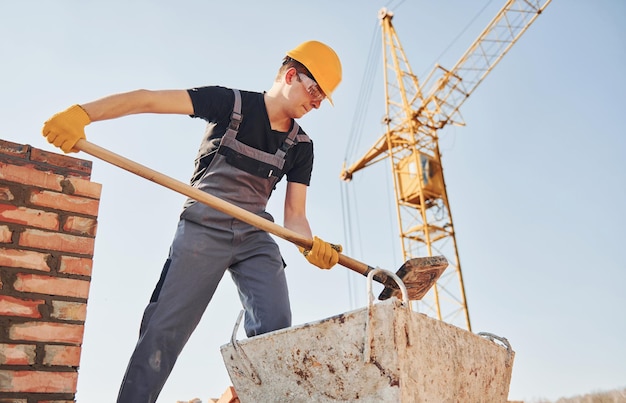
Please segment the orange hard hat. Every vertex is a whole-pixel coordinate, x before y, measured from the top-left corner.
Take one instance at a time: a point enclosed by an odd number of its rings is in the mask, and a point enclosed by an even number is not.
[[[332,93],[339,84],[342,78],[342,69],[340,59],[332,48],[325,44],[318,41],[308,41],[302,43],[293,49],[287,52],[287,56],[298,61],[308,69],[332,105]]]

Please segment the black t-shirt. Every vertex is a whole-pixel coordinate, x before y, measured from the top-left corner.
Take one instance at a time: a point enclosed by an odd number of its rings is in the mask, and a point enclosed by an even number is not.
[[[217,86],[208,86],[188,90],[194,109],[193,117],[202,118],[208,122],[195,164],[195,168],[191,183],[193,184],[201,177],[211,161],[230,122],[234,101],[234,94],[231,89]],[[243,118],[236,137],[238,141],[262,151],[274,154],[287,136],[289,132],[280,132],[271,129],[262,93],[244,91],[240,91],[242,98],[242,111]],[[288,181],[309,185],[313,163],[313,141],[299,142],[288,151],[283,169]],[[299,134],[306,135],[300,127]]]

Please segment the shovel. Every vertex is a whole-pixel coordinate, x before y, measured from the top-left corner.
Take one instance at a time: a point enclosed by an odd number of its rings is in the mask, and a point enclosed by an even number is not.
[[[277,236],[298,246],[308,249],[312,247],[312,240],[239,207],[214,196],[114,153],[80,138],[74,148],[156,183],[209,206],[257,228]],[[409,300],[420,300],[436,282],[446,268],[448,263],[444,256],[413,258],[404,263],[396,273],[407,289]],[[373,276],[374,280],[385,286],[378,298],[382,300],[387,299],[393,296],[402,298],[400,289],[393,279],[381,272]],[[374,268],[340,253],[339,254],[339,264],[367,277]]]

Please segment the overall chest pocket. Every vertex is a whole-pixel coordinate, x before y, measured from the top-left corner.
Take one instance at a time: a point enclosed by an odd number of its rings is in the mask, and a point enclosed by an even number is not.
[[[282,169],[272,164],[261,161],[240,153],[228,147],[221,147],[218,151],[219,154],[223,155],[227,163],[232,166],[237,168],[257,177],[264,178],[274,177],[279,178],[282,176]]]

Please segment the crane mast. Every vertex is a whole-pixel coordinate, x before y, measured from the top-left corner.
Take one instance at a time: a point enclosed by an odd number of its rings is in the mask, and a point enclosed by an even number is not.
[[[351,180],[353,173],[388,158],[391,167],[403,257],[407,260],[421,256],[445,255],[449,262],[449,267],[429,293],[420,301],[414,303],[416,310],[471,331],[470,318],[452,216],[445,183],[439,146],[439,131],[449,124],[465,125],[458,109],[551,1],[509,0],[455,65],[449,71],[437,64],[422,84],[413,72],[392,23],[393,13],[384,8],[378,13],[382,28],[383,58],[386,108],[384,122],[387,130],[362,157],[340,173],[343,180]]]

